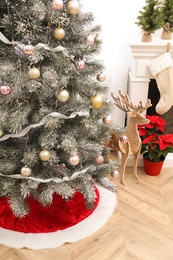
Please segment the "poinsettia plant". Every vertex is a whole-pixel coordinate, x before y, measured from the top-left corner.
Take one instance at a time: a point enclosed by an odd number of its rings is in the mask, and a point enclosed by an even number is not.
[[[138,125],[139,134],[142,141],[141,152],[143,155],[146,151],[148,154],[148,159],[151,161],[157,162],[162,160],[166,158],[167,154],[173,152],[173,134],[168,133],[164,133],[164,128],[167,123],[161,116],[155,115],[149,116],[151,115],[146,115],[146,117],[151,121],[147,124],[142,125]]]

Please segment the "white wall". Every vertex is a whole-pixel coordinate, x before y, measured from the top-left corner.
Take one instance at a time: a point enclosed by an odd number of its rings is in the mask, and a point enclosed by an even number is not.
[[[103,40],[101,58],[105,64],[106,70],[106,75],[107,79],[106,82],[110,89],[108,97],[112,102],[112,99],[110,95],[111,91],[118,95],[119,88],[126,93],[127,87],[127,83],[129,63],[129,49],[126,43],[126,38],[141,33],[140,28],[135,25],[139,12],[145,4],[145,0],[124,0],[116,2],[115,0],[110,0],[106,2],[103,2],[99,0],[81,0],[82,6],[82,11],[88,11],[92,12],[95,16],[95,20],[96,24],[100,24],[102,27],[102,33],[101,35]],[[124,113],[120,109],[116,108],[112,112],[113,120],[115,124],[123,124],[124,120]]]

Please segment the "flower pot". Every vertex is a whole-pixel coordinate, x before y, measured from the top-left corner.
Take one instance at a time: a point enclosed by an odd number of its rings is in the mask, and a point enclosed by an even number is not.
[[[147,175],[154,176],[155,176],[159,175],[162,169],[162,167],[164,163],[165,158],[164,157],[160,159],[162,159],[162,160],[158,162],[153,162],[148,159],[147,153],[144,153],[143,155],[144,169]]]

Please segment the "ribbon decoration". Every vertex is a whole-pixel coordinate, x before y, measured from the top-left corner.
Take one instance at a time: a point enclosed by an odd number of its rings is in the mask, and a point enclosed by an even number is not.
[[[85,112],[73,112],[69,117],[64,115],[57,112],[53,112],[43,117],[40,122],[29,126],[25,128],[18,134],[8,134],[4,135],[1,139],[0,137],[0,142],[3,141],[4,141],[10,138],[17,138],[25,136],[29,131],[30,129],[39,127],[40,126],[44,125],[47,121],[47,119],[49,116],[54,117],[60,119],[71,119],[77,116],[77,115],[81,117],[84,116],[89,116],[89,112],[87,111]]]
[[[67,50],[63,47],[62,46],[58,46],[56,47],[51,49],[47,44],[39,43],[35,46],[34,45],[34,49],[38,50],[42,48],[47,49],[45,50],[49,50],[53,52],[58,52],[62,51],[63,52],[65,56],[69,56]],[[0,31],[0,40],[4,42],[6,44],[18,45],[21,49],[25,46],[23,43],[16,41],[12,41],[10,42]]]
[[[0,173],[0,176],[15,179],[27,179],[35,181],[41,183],[48,183],[52,181],[56,183],[62,183],[66,181],[70,181],[75,179],[79,176],[77,175],[82,175],[86,173],[92,166],[88,167],[80,171],[76,172],[74,172],[70,178],[66,176],[67,177],[60,178],[56,177],[45,179],[30,177],[26,177],[21,175],[21,174],[5,175]]]

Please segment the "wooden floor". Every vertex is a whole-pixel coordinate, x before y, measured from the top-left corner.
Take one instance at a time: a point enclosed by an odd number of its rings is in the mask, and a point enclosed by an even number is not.
[[[0,245],[0,260],[173,260],[173,168],[163,168],[160,176],[154,177],[149,176],[144,173],[143,168],[138,168],[139,181],[135,180],[132,174],[132,168],[128,167],[126,171],[126,187],[119,185],[119,178],[112,181],[118,184],[117,196],[118,202],[117,206],[113,214],[104,226],[91,236],[72,244],[66,244],[58,248],[47,250],[41,250],[15,249]]]

